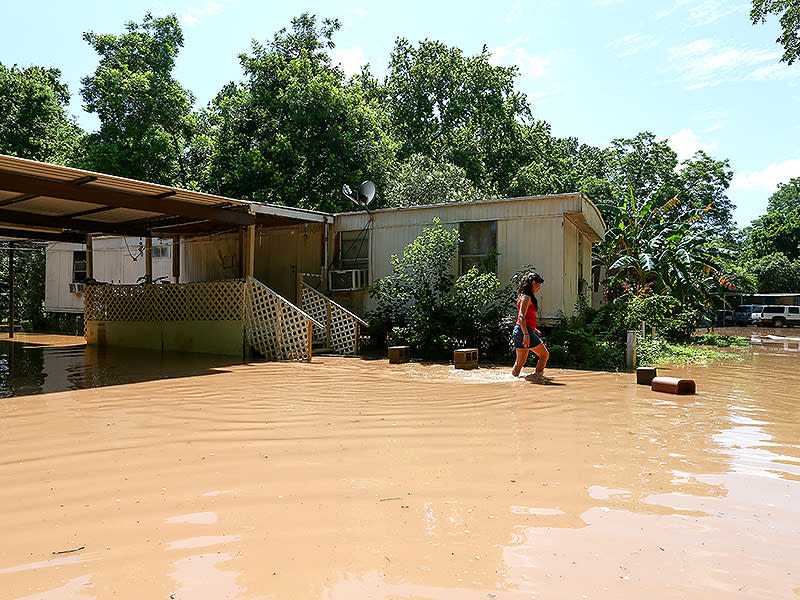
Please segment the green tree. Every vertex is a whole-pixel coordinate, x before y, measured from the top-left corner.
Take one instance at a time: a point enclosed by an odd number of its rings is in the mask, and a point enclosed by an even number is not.
[[[782,45],[785,51],[781,61],[790,65],[800,57],[800,4],[795,0],[753,0],[753,6],[750,13],[750,17],[753,24],[764,23],[768,15],[780,15],[779,20],[782,31],[775,43]]]
[[[755,220],[745,231],[747,237],[744,246],[744,256],[751,259],[759,259],[777,252],[783,254],[790,260],[800,258],[800,207],[786,213],[777,211],[769,212]]]
[[[281,29],[267,46],[253,41],[251,54],[241,54],[239,58],[247,78],[242,84],[230,84],[219,94],[201,119],[208,124],[209,154],[204,187],[235,197],[331,211],[350,208],[340,192],[343,183],[356,183],[371,178],[381,188],[394,164],[395,144],[388,133],[389,125],[385,112],[377,101],[368,98],[358,81],[346,81],[342,72],[331,65],[327,50],[334,47],[333,34],[340,27],[338,20],[324,20],[319,26],[315,16],[305,13],[292,20],[292,30]]]
[[[462,168],[475,186],[485,190],[500,189],[509,182],[520,167],[528,162],[517,157],[524,135],[522,123],[530,120],[531,114],[525,95],[513,88],[517,69],[490,65],[490,52],[486,47],[476,56],[465,56],[461,50],[438,41],[424,40],[416,46],[399,37],[390,58],[385,95],[390,111],[393,129],[401,144],[399,156],[403,160],[417,153],[428,156],[438,163],[450,163]]]
[[[68,165],[73,162],[75,150],[82,132],[72,117],[68,116],[66,110],[70,97],[67,85],[60,81],[61,74],[59,70],[33,66],[23,69],[14,66],[7,68],[0,63],[0,153],[29,159]]]
[[[791,259],[781,252],[775,252],[770,254],[754,259],[747,264],[748,271],[754,275],[758,282],[758,292],[765,293],[795,292],[800,289],[800,259]]]
[[[784,214],[788,214],[800,208],[800,176],[791,180],[787,183],[782,183],[778,185],[778,190],[768,199],[768,212],[775,212]]]
[[[386,205],[395,207],[428,204],[438,204],[452,202],[467,202],[486,199],[486,195],[469,181],[463,169],[448,163],[441,164],[424,155],[414,154],[406,161],[400,165],[396,173],[392,176],[384,194]]]
[[[605,174],[599,178],[591,174],[585,179],[583,188],[597,204],[619,204],[631,188],[636,198],[650,198],[658,192],[665,198],[678,197],[679,203],[672,208],[675,214],[683,213],[689,219],[698,210],[704,211],[704,218],[699,224],[713,237],[731,236],[734,226],[732,220],[733,203],[725,195],[732,176],[728,161],[717,161],[701,151],[679,165],[676,154],[670,147],[667,140],[657,140],[655,134],[645,131],[630,139],[616,139],[606,151]]]
[[[692,158],[683,162],[678,173],[678,193],[689,209],[703,209],[705,213],[702,223],[707,230],[715,237],[730,236],[734,228],[732,212],[734,208],[732,201],[725,195],[733,175],[728,160],[719,161],[714,159],[702,151],[698,151]]]
[[[157,19],[147,12],[141,24],[130,22],[125,25],[126,33],[119,36],[87,32],[82,36],[102,58],[93,75],[82,79],[82,94],[87,112],[98,114],[101,124],[99,130],[85,138],[83,164],[88,168],[107,173],[165,184],[173,184],[188,187],[191,182],[183,160],[186,146],[192,135],[195,119],[192,113],[193,95],[179,84],[172,75],[178,53],[183,44],[183,34],[175,14]]]
[[[529,162],[519,168],[512,180],[501,189],[502,194],[508,196],[523,196],[553,194],[583,191],[593,198],[597,195],[592,183],[602,179],[606,174],[605,155],[600,149],[581,143],[575,138],[556,138],[551,135],[549,125],[540,120],[525,127],[523,140],[515,155]]]

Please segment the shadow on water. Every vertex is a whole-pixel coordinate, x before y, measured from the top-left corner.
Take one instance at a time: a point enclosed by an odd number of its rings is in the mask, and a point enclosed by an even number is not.
[[[243,363],[239,357],[217,355],[182,353],[162,353],[157,351],[122,348],[100,348],[83,344],[71,345],[51,345],[28,340],[15,340],[1,339],[0,344],[0,398],[83,389],[166,379],[212,374],[224,372],[226,367]]]

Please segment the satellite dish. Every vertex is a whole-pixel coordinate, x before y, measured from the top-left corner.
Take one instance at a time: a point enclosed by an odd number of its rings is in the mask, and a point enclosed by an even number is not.
[[[375,184],[371,181],[364,181],[359,187],[358,192],[358,196],[359,200],[366,209],[374,198],[376,193],[376,188]]]

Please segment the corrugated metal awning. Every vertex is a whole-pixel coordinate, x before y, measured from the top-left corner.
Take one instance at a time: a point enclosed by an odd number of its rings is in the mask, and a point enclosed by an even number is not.
[[[0,235],[17,238],[62,241],[83,241],[86,234],[101,234],[166,237],[176,235],[228,230],[259,223],[270,225],[324,220],[324,213],[275,206],[273,211],[263,205],[156,184],[8,156],[0,154]]]

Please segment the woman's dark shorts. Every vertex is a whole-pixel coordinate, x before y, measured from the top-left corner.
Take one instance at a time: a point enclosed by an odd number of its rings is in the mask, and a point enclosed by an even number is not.
[[[515,348],[520,349],[532,349],[543,343],[541,339],[531,328],[527,328],[530,338],[530,345],[526,348],[523,342],[524,334],[519,324],[516,324],[513,331],[512,336]]]

